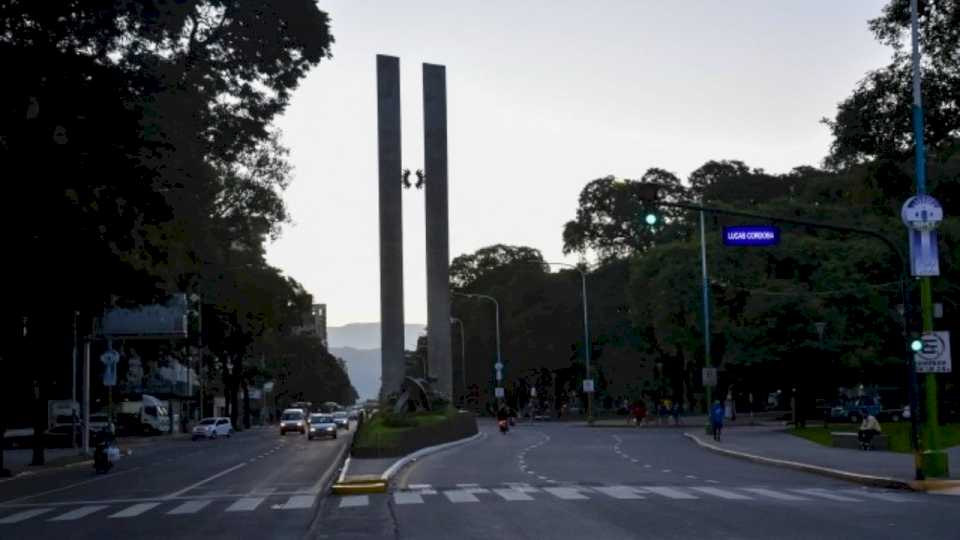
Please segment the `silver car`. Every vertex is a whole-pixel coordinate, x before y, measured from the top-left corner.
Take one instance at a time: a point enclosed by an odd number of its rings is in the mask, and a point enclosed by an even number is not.
[[[338,428],[349,430],[349,421],[350,423],[349,414],[345,411],[337,411],[332,414],[333,419],[336,424]]]
[[[329,437],[336,439],[338,435],[338,427],[332,416],[324,414],[312,414],[309,418],[309,424],[308,439],[312,440],[317,437]]]

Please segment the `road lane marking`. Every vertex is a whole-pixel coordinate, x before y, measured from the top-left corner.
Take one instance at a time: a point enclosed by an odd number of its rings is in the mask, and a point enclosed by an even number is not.
[[[686,475],[685,478],[690,479],[697,479],[697,476],[693,475]]]
[[[751,497],[734,492],[718,488],[708,487],[691,487],[690,489],[725,499],[734,500],[752,500]]]
[[[237,500],[224,511],[229,512],[242,512],[255,510],[265,499],[265,497],[246,497]]]
[[[517,489],[511,488],[494,488],[492,491],[507,501],[532,501],[534,499],[525,493]]]
[[[658,486],[649,487],[643,485],[640,489],[643,491],[648,491],[672,499],[698,499],[699,497],[692,495],[674,488]]]
[[[360,507],[369,505],[369,496],[365,495],[353,495],[349,496],[342,496],[339,506],[341,508]]]
[[[672,472],[671,469],[663,469],[662,472],[664,473],[668,473]]]
[[[409,484],[407,489],[429,489],[432,487],[431,484]]]
[[[126,469],[106,475],[101,476],[79,482],[65,486],[8,500],[0,502],[0,505],[6,505],[41,496],[55,493],[67,490],[94,482],[116,477],[125,474],[131,473],[141,469],[141,467],[135,467],[130,469]]]
[[[109,518],[129,518],[138,516],[160,505],[160,503],[144,503],[136,504],[109,516]]]
[[[472,483],[459,483],[455,485],[459,488],[478,488],[480,484]]]
[[[637,459],[633,458],[630,460],[634,463],[638,463],[640,461]]]
[[[830,500],[842,502],[863,502],[862,499],[858,499],[851,497],[830,493],[823,489],[812,488],[810,489],[797,489],[791,490],[799,493],[819,497]]]
[[[194,500],[185,502],[166,513],[170,515],[192,514],[197,512],[211,503],[211,500]]]
[[[542,476],[538,476],[539,479],[544,481],[548,480],[548,477]]]
[[[863,490],[849,489],[851,490],[844,490],[844,492],[855,495],[890,502],[917,502],[917,500],[895,494]]]
[[[272,509],[285,510],[304,509],[308,509],[312,507],[316,499],[316,495],[299,495],[290,497],[287,502],[281,505],[274,505]]]
[[[443,492],[444,494],[451,503],[460,503],[479,502],[479,499],[471,492],[464,490],[451,490]]]
[[[650,468],[653,467],[649,464],[646,464],[645,463],[644,468]]]
[[[744,488],[744,491],[746,491],[775,499],[789,501],[809,501],[810,499],[764,488]]]
[[[527,471],[527,473],[531,475],[535,475],[536,474],[535,471]]]
[[[52,511],[52,508],[39,508],[37,509],[27,510],[12,514],[4,518],[0,519],[0,524],[14,524],[40,515]]]
[[[99,511],[100,511],[109,507],[105,505],[95,505],[91,506],[85,506],[75,509],[53,518],[52,518],[47,521],[70,521],[82,518]]]
[[[578,488],[564,487],[547,487],[542,489],[562,500],[582,500],[589,498],[579,492]]]
[[[616,499],[624,499],[628,500],[641,499],[645,498],[645,497],[629,486],[615,485],[617,486],[606,486],[594,487],[595,490]]]
[[[422,504],[424,501],[420,493],[412,492],[399,491],[394,493],[394,502],[401,505],[408,504]]]
[[[163,499],[172,499],[181,496],[181,495],[203,485],[245,466],[246,466],[246,461],[222,471],[182,489],[163,497]]]
[[[706,480],[707,483],[715,484],[719,484],[721,482],[714,480]]]

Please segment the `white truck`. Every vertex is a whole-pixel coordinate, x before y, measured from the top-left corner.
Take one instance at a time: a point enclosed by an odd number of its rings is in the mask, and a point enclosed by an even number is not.
[[[121,431],[133,434],[148,433],[162,434],[170,431],[170,416],[164,403],[153,396],[143,394],[141,401],[122,401],[116,407],[118,426]]]

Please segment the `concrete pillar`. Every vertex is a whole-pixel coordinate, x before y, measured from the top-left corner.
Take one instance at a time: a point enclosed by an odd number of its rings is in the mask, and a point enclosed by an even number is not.
[[[381,345],[381,398],[400,390],[404,372],[404,312],[403,289],[403,257],[401,179],[401,132],[399,58],[377,54],[379,195],[380,241]]]
[[[426,221],[426,251],[428,330],[428,357],[431,376],[436,378],[435,389],[453,401],[450,307],[449,274],[448,178],[445,66],[423,64],[424,127],[425,133],[425,199]]]

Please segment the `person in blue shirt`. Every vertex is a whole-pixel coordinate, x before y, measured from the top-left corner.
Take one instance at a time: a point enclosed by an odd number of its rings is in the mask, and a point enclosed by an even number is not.
[[[714,440],[719,442],[720,440],[725,411],[723,406],[718,399],[711,407],[710,412],[710,420],[712,428]]]

